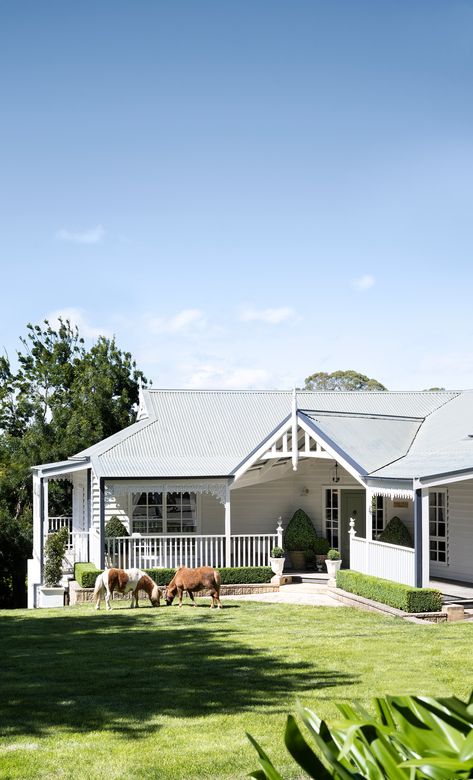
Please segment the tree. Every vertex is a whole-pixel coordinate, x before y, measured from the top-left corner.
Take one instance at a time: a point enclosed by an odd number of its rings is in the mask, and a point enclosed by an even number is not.
[[[385,391],[388,389],[378,381],[352,370],[343,371],[339,370],[332,373],[319,372],[311,375],[306,378],[303,390],[314,391]]]
[[[32,516],[32,490],[31,465],[41,463],[58,461],[78,452],[134,422],[139,393],[138,378],[146,382],[129,353],[120,351],[113,338],[100,337],[90,349],[86,348],[77,328],[72,326],[68,320],[60,321],[56,329],[46,319],[42,325],[27,325],[27,336],[21,339],[22,348],[18,353],[18,370],[14,373],[7,356],[0,358],[0,538],[6,543],[15,536],[14,529],[31,546]],[[51,482],[49,500],[52,513],[63,514],[70,499],[70,486]],[[4,555],[0,560],[0,582],[11,582],[12,573]]]

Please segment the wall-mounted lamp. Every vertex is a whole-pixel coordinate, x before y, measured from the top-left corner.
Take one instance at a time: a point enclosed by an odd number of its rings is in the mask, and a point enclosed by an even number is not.
[[[333,483],[337,483],[341,480],[340,479],[338,472],[338,464],[336,461],[335,464],[334,468],[332,468],[331,473],[331,478]]]
[[[309,494],[309,488],[305,487],[304,486],[301,490],[301,495],[303,496]]]

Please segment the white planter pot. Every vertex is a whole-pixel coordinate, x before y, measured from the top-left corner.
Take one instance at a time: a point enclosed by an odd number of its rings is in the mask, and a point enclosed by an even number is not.
[[[282,576],[283,571],[285,562],[285,558],[274,558],[270,557],[269,561],[271,567],[274,574],[278,576]]]
[[[337,571],[340,569],[342,563],[342,559],[336,560],[332,560],[326,559],[325,563],[330,580],[335,580]]]
[[[39,607],[44,608],[55,608],[64,606],[64,587],[55,587],[41,586],[39,589]]]

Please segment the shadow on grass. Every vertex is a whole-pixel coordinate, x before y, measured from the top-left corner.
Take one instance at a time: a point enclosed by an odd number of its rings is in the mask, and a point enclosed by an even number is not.
[[[0,703],[0,734],[33,736],[53,730],[83,732],[100,729],[138,738],[160,728],[152,720],[159,716],[192,717],[270,707],[275,711],[285,710],[288,692],[299,695],[306,691],[355,683],[356,676],[320,668],[317,663],[292,662],[290,648],[272,648],[270,639],[267,649],[255,649],[236,620],[237,612],[201,610],[151,609],[132,610],[119,608],[110,613],[74,614],[73,610],[40,618],[36,614],[0,617],[0,633],[2,637],[3,661]]]

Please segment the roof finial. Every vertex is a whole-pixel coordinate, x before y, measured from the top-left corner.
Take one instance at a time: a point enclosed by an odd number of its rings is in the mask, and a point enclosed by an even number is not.
[[[138,375],[138,402],[137,421],[148,417],[148,413],[145,400],[141,375]]]

